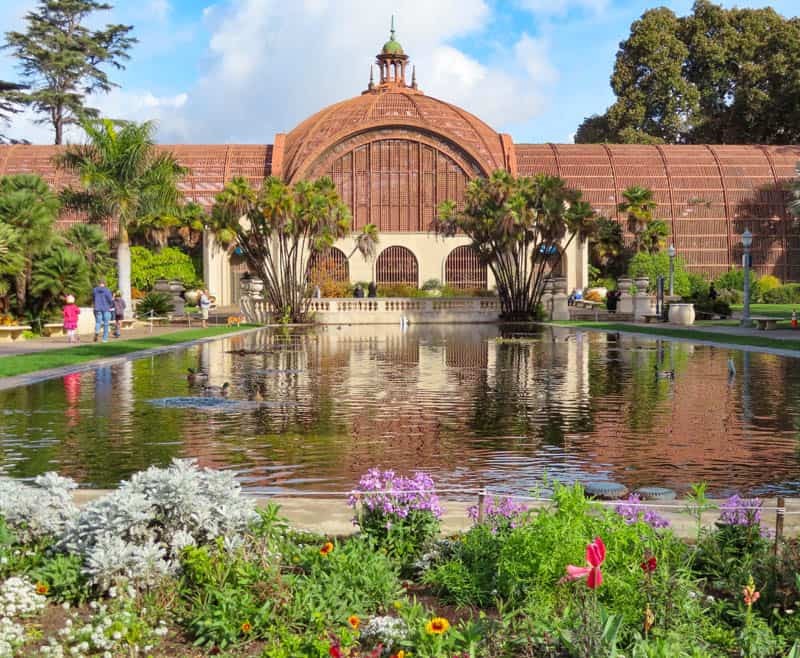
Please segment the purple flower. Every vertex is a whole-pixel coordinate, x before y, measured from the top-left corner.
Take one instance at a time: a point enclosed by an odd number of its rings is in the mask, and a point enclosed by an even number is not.
[[[435,492],[435,485],[430,475],[422,472],[416,472],[410,477],[397,475],[393,470],[382,471],[376,467],[368,471],[359,481],[358,490],[350,493],[348,504],[354,508],[359,501],[367,511],[381,514],[388,517],[387,522],[405,519],[414,511],[430,512],[437,518],[441,517],[442,511],[438,497]]]
[[[656,529],[661,528],[665,528],[669,526],[669,521],[651,509],[646,509],[646,505],[641,503],[641,497],[637,494],[631,493],[625,501],[618,504],[615,508],[616,513],[623,517],[627,525],[634,524],[640,520]]]
[[[493,498],[487,502],[484,511],[484,522],[490,526],[494,535],[500,529],[512,529],[517,527],[521,515],[527,512],[528,507],[523,504],[515,502],[511,497],[505,497],[501,499]],[[477,523],[479,514],[478,505],[468,507],[467,511],[468,517]]]
[[[755,526],[759,526],[761,521],[761,509],[764,502],[758,498],[753,498],[749,499],[740,497],[738,494],[735,494],[727,499],[720,509],[719,523],[734,526],[743,526],[748,527]]]

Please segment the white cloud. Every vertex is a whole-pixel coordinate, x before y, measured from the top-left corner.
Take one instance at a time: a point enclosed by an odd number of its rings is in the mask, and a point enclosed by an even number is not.
[[[598,14],[607,9],[610,3],[609,0],[519,0],[519,4],[525,9],[535,14],[551,16],[564,15],[574,9],[588,11],[592,13]]]
[[[289,131],[307,116],[332,103],[357,95],[365,88],[373,58],[388,37],[389,16],[396,15],[397,38],[416,66],[418,83],[423,92],[463,106],[497,128],[532,118],[542,107],[557,74],[548,60],[547,42],[524,35],[503,52],[492,52],[491,62],[480,62],[453,45],[460,38],[490,38],[484,31],[492,16],[485,0],[374,0],[366,12],[362,0],[304,0],[292,3],[275,0],[233,0],[206,8],[203,13],[210,37],[204,74],[189,94],[185,106],[163,118],[161,136],[164,141],[272,143],[275,133]]]
[[[272,143],[276,132],[287,132],[306,117],[332,103],[357,95],[366,87],[371,63],[388,36],[390,15],[396,16],[397,37],[416,66],[419,86],[427,94],[460,105],[500,131],[533,118],[543,110],[558,76],[549,58],[549,41],[524,34],[515,42],[497,47],[491,28],[492,13],[486,0],[373,0],[366,11],[363,0],[225,0],[196,10],[209,35],[200,78],[164,93],[164,83],[154,71],[152,88],[114,90],[111,94],[90,99],[89,103],[111,117],[137,120],[154,119],[159,123],[159,141],[195,143]],[[168,0],[143,0],[139,8],[126,4],[124,12],[115,10],[114,20],[136,23],[137,34],[142,40],[132,57],[158,67],[159,35],[179,36],[186,26],[177,24]],[[11,133],[46,143],[52,140],[47,126],[31,127],[26,119]],[[476,44],[481,60],[457,47],[467,39]],[[152,16],[148,23],[133,21],[133,13],[146,7]]]

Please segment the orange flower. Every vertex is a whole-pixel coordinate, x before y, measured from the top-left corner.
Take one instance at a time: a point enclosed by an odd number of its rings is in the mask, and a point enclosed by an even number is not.
[[[41,582],[37,582],[35,588],[36,593],[43,596],[47,595],[49,591],[49,586],[46,584]]]
[[[246,621],[241,624],[241,631],[246,634],[251,632],[252,630],[252,626],[250,622]]]
[[[653,626],[655,622],[655,616],[648,603],[645,610],[644,630],[646,635]]]
[[[348,617],[348,622],[351,627],[356,630],[359,628],[360,624],[360,618],[356,615],[352,615]]]
[[[401,650],[396,653],[397,654],[391,654],[393,655],[389,658],[405,658],[410,657],[410,654],[406,654],[405,650]]]
[[[445,618],[437,617],[426,623],[425,629],[428,634],[442,634],[448,631],[450,627],[449,621]]]
[[[748,583],[743,589],[743,596],[745,604],[750,608],[760,597],[760,593],[756,589],[754,581],[751,575],[748,582]]]
[[[334,548],[334,544],[331,541],[327,542],[321,547],[320,552],[321,555],[326,556],[331,552],[332,552]]]

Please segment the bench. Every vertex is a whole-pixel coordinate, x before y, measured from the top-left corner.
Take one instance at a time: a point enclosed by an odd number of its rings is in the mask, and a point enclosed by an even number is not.
[[[663,320],[663,316],[660,314],[644,314],[642,317],[647,324],[654,322],[659,322]]]
[[[65,331],[62,323],[47,323],[42,326],[41,332],[43,336],[48,337],[55,335],[64,335]]]
[[[151,334],[154,326],[165,326],[169,324],[171,318],[164,316],[144,316],[140,319],[148,325],[150,329]]]
[[[761,316],[751,316],[750,320],[756,323],[757,328],[764,331],[775,330],[777,329],[777,323],[780,318]]]
[[[132,329],[134,328],[137,321],[133,318],[127,318],[129,319],[125,319],[121,320],[121,327],[123,330]]]
[[[577,299],[573,301],[573,305],[578,307],[591,309],[603,306],[603,302],[581,299]]]
[[[5,342],[10,342],[19,338],[24,331],[30,331],[32,327],[29,325],[9,325],[5,326],[0,326],[0,341]]]

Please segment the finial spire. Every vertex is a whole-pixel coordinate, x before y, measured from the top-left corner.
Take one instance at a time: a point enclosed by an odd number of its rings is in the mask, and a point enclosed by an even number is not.
[[[416,70],[415,64],[412,68],[412,80],[411,85],[413,89],[417,89]]]
[[[392,40],[394,40],[395,34],[395,28],[394,15],[391,16],[390,36]]]
[[[374,88],[374,69],[373,65],[370,65],[370,74],[369,79],[368,90],[373,90]]]

